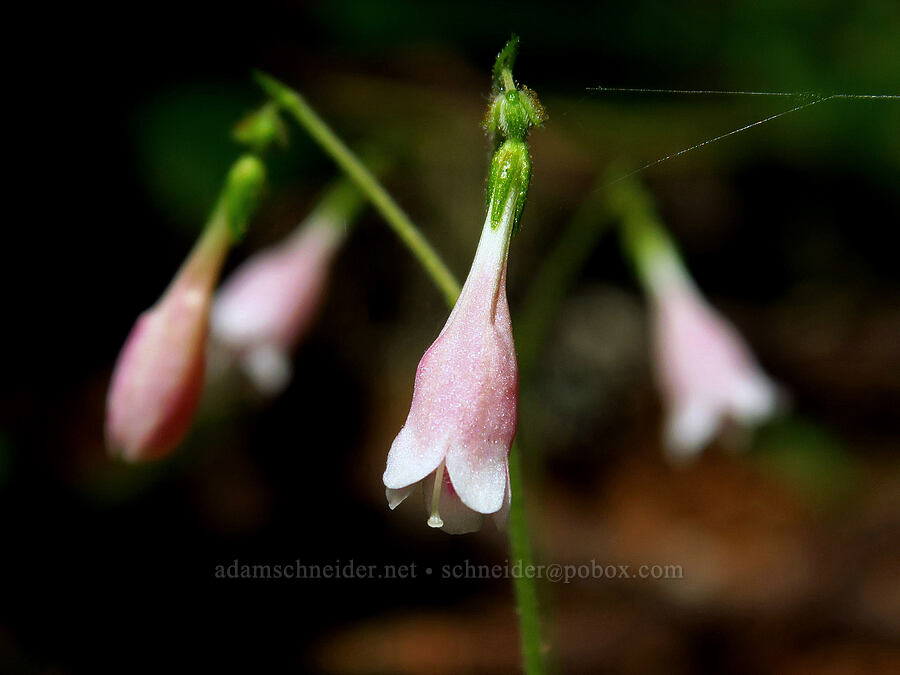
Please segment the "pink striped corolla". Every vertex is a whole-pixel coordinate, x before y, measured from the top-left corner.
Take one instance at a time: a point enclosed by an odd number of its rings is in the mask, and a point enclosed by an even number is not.
[[[665,442],[667,451],[674,460],[692,458],[719,433],[726,422],[732,421],[744,426],[752,426],[765,420],[777,411],[780,396],[778,388],[760,367],[738,331],[707,303],[673,252],[656,251],[643,265],[653,310],[653,345],[656,374],[666,407]]]
[[[497,226],[493,228],[488,213],[472,266],[458,299],[442,331],[420,361],[416,374],[412,405],[405,424],[391,446],[383,479],[390,509],[404,501],[418,485],[424,486],[429,525],[453,534],[480,530],[484,515],[491,514],[502,528],[508,516],[510,496],[508,457],[516,429],[518,390],[517,363],[505,286],[508,248],[515,214],[515,196],[509,200]]]

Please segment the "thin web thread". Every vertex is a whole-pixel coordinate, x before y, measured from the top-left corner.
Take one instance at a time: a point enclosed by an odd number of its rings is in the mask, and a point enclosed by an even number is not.
[[[710,90],[662,89],[613,87],[599,86],[588,88],[588,90],[624,93],[658,93],[696,95],[759,96],[804,98],[814,98],[822,100],[834,98],[851,99],[900,99],[900,94],[849,94],[841,93],[826,95],[819,94],[812,92],[782,92],[760,91]]]
[[[772,92],[750,91],[662,89],[613,87],[598,86],[588,90],[627,93],[653,93],[699,95],[755,96],[784,97],[811,99],[792,108],[719,135],[650,162],[604,185],[609,186],[662,163],[755,127],[793,113],[830,100],[840,99],[847,100],[900,100],[900,94],[851,94],[843,93],[824,95],[808,92]]]

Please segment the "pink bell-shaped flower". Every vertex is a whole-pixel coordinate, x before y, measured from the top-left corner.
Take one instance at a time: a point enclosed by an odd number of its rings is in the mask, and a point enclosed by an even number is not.
[[[106,437],[110,451],[129,461],[156,459],[168,454],[185,436],[190,425],[202,390],[205,364],[205,347],[212,293],[232,237],[225,223],[208,228],[160,300],[141,315],[133,327],[117,360],[107,399]]]
[[[516,429],[518,388],[517,364],[505,287],[508,246],[515,214],[515,199],[510,199],[497,227],[493,227],[489,213],[467,280],[445,326],[419,363],[411,408],[405,424],[391,446],[383,479],[390,508],[396,508],[419,483],[424,484],[430,524],[452,534],[479,530],[484,514],[496,514],[499,525],[505,523],[510,501],[508,456]]]
[[[280,392],[290,381],[292,371],[291,358],[293,350],[314,319],[324,293],[332,259],[344,238],[345,218],[331,210],[321,209],[315,213],[281,244],[252,256],[225,282],[216,297],[212,311],[211,334],[213,340],[224,346],[259,390],[270,395]]]
[[[666,410],[664,436],[666,451],[674,461],[693,458],[714,438],[729,420],[748,426],[760,423],[777,411],[780,401],[779,389],[761,369],[736,329],[707,303],[682,263],[675,244],[660,223],[650,195],[637,180],[629,176],[611,183],[608,203],[613,214],[621,218],[624,247],[651,302],[653,355],[655,372]]]
[[[526,138],[530,127],[541,124],[546,116],[533,91],[516,87],[511,71],[518,41],[515,36],[499,54],[494,70],[494,92],[484,123],[496,143],[489,174],[487,217],[470,271],[443,330],[419,362],[411,407],[406,422],[390,448],[383,480],[390,509],[396,508],[420,482],[424,486],[429,526],[451,533],[466,533],[480,529],[484,515],[493,514],[499,527],[505,526],[511,501],[509,457],[517,423],[518,369],[506,292],[506,272],[510,238],[518,228],[531,180],[531,161]]]
[[[249,154],[241,157],[233,164],[216,207],[201,237],[159,301],[139,317],[120,352],[113,374],[106,401],[106,437],[110,452],[130,461],[162,458],[182,441],[190,426],[203,387],[207,335],[212,294],[234,234],[241,232],[253,209],[265,178],[265,167],[257,157]]]
[[[779,397],[777,387],[761,369],[736,329],[708,305],[674,253],[660,250],[650,255],[645,264],[645,273],[653,309],[653,346],[657,378],[666,406],[665,440],[668,453],[674,458],[688,458],[694,456],[717,435],[725,421],[729,419],[748,426],[762,422],[776,412]]]

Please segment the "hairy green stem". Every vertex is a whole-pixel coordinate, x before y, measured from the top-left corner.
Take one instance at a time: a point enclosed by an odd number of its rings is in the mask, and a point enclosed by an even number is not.
[[[454,304],[460,290],[460,285],[434,249],[377,179],[319,116],[299,93],[267,74],[256,72],[254,77],[268,95],[297,120],[300,124],[347,175],[382,215],[390,226],[420,262],[450,305]]]

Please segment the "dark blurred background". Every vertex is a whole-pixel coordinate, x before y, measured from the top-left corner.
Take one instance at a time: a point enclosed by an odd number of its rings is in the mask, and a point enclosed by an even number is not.
[[[104,396],[115,357],[135,317],[158,298],[191,245],[238,148],[229,138],[231,124],[264,100],[248,75],[257,66],[298,88],[350,145],[375,147],[393,162],[384,182],[462,279],[480,233],[489,147],[480,127],[494,56],[513,30],[523,39],[515,76],[539,93],[551,120],[533,135],[534,182],[521,233],[512,244],[508,290],[515,324],[544,258],[609,166],[637,166],[792,106],[786,99],[628,95],[589,90],[596,86],[897,94],[900,90],[900,7],[894,0],[770,2],[610,3],[332,2],[161,3],[53,12],[28,58],[50,103],[24,105],[49,112],[27,162],[30,187],[21,219],[6,225],[24,240],[5,270],[7,312],[0,417],[0,671],[13,673],[318,672],[504,672],[518,661],[512,588],[507,580],[217,581],[216,564],[253,563],[447,564],[504,562],[506,540],[489,524],[477,535],[453,537],[426,528],[420,504],[387,511],[380,481],[387,449],[407,414],[416,363],[447,317],[440,295],[377,215],[367,210],[340,256],[320,319],[297,353],[295,378],[286,394],[269,402],[239,390],[227,399],[207,398],[188,444],[169,462],[129,468],[106,458],[102,435]],[[716,443],[694,466],[678,470],[665,464],[658,444],[660,409],[648,366],[645,306],[611,231],[598,241],[561,304],[541,309],[552,327],[546,340],[517,331],[517,341],[538,355],[523,392],[520,429],[537,557],[545,563],[681,564],[683,580],[583,580],[542,586],[550,659],[564,672],[655,673],[887,673],[900,671],[900,278],[894,232],[900,207],[900,103],[832,100],[653,168],[642,174],[702,289],[745,335],[767,370],[792,393],[793,409],[747,438]],[[271,182],[262,209],[227,268],[291,230],[338,172],[302,131],[290,122],[290,147],[270,155]]]

